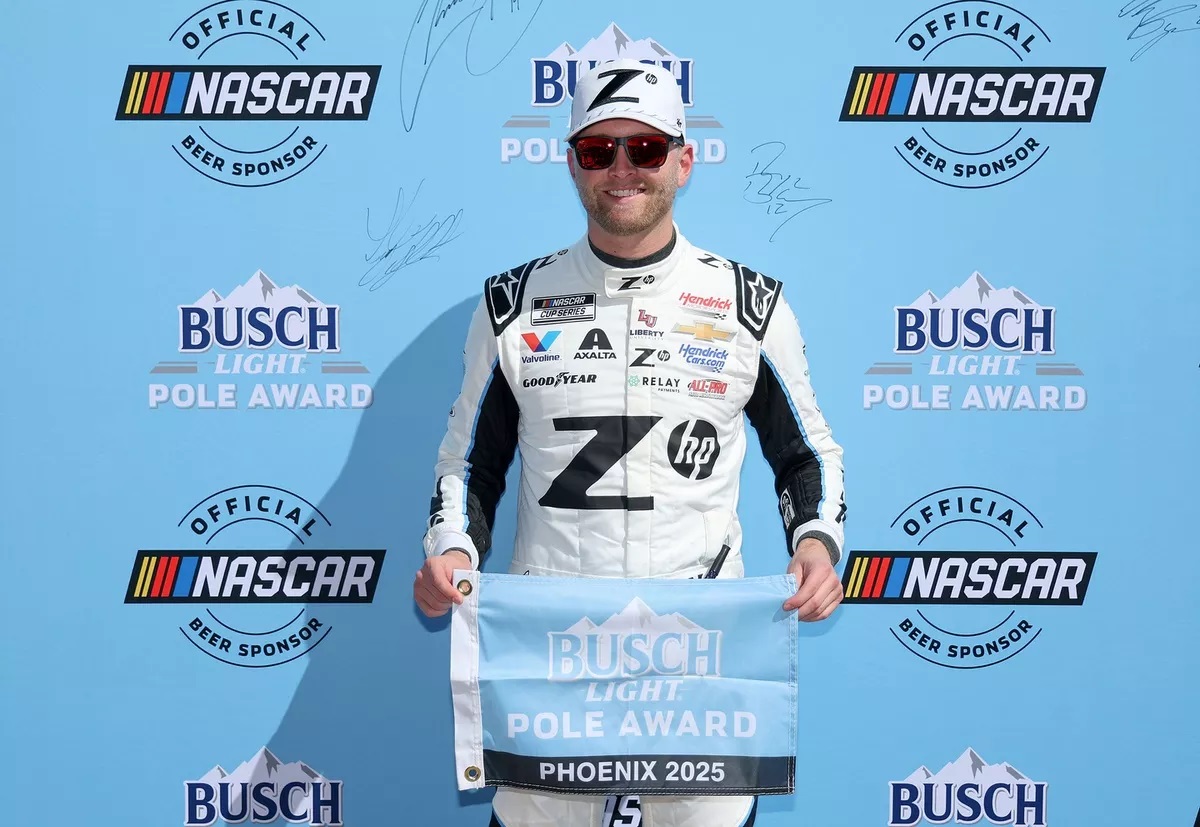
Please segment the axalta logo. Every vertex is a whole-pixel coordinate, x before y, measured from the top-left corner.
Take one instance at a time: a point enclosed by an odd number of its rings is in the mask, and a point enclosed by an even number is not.
[[[876,362],[865,372],[869,376],[912,376],[920,371],[932,378],[927,381],[904,381],[882,384],[878,378],[863,384],[863,409],[919,410],[1056,411],[1081,411],[1087,406],[1087,390],[1078,380],[1084,373],[1076,364],[1051,358],[1057,356],[1057,331],[1059,317],[1055,307],[1040,304],[1023,291],[1013,287],[995,288],[977,271],[963,283],[940,298],[929,289],[908,304],[894,307],[892,353],[905,359]]]
[[[974,749],[969,748],[952,762],[948,763],[935,773],[923,765],[902,781],[889,782],[889,810],[888,827],[913,827],[917,825],[972,824],[985,823],[1018,827],[1047,827],[1047,783],[1034,781],[1008,763],[988,764]]]
[[[318,131],[305,124],[316,121],[362,121],[369,117],[381,66],[297,65],[326,39],[305,15],[280,3],[224,0],[202,8],[179,25],[168,39],[195,63],[129,65],[121,90],[115,119],[126,121],[187,121],[195,124],[171,145],[175,153],[195,171],[216,182],[243,187],[267,186],[288,180],[312,165],[328,148]],[[199,63],[212,60],[211,48],[229,49],[231,39],[245,36],[272,41],[280,48],[270,53],[277,60],[285,51],[295,63],[264,65]],[[201,124],[220,122],[220,129]]]
[[[195,610],[178,630],[198,650],[227,665],[256,668],[280,665],[300,658],[326,639],[333,626],[302,606],[298,611],[277,604],[364,604],[373,602],[385,555],[383,550],[314,550],[307,548],[333,525],[315,505],[296,493],[275,486],[245,485],[218,491],[195,504],[176,524],[188,538],[179,546],[164,550],[141,550],[136,553],[125,596],[125,604],[144,605],[188,604]],[[277,545],[280,529],[303,550],[247,550],[247,546]],[[241,546],[233,549],[219,547],[231,544]]]
[[[249,760],[241,764],[232,772],[227,772],[218,764],[197,781],[184,781],[185,827],[210,827],[216,823],[233,824],[303,823],[316,826],[339,827],[343,824],[343,781],[328,779],[302,761],[284,763],[264,746]]]
[[[962,123],[974,126],[937,127],[937,137],[926,127],[904,133],[893,145],[897,154],[914,170],[932,181],[959,188],[986,188],[1010,181],[1032,168],[1047,152],[1056,127],[1027,129],[1026,124],[1091,123],[1104,74],[1105,68],[1027,66],[1025,62],[1045,49],[1051,38],[1036,22],[1013,7],[993,2],[945,3],[914,18],[893,41],[906,54],[921,61],[917,66],[856,66],[852,70],[840,117],[842,122]],[[1010,65],[927,65],[936,52],[939,61],[975,64],[1000,56]]]
[[[564,631],[549,633],[548,680],[556,681],[635,679],[656,676],[720,676],[721,631],[706,630],[679,614],[659,615],[640,598],[635,598],[622,610],[598,625],[585,617]]]
[[[568,146],[565,141],[570,105],[577,79],[589,69],[599,64],[621,59],[632,59],[662,67],[673,74],[679,86],[684,106],[690,109],[694,104],[693,59],[680,57],[652,38],[632,39],[613,22],[600,34],[577,49],[565,41],[546,56],[531,58],[531,92],[528,100],[535,114],[511,116],[504,126],[505,130],[541,130],[543,135],[503,136],[500,142],[500,159],[505,164],[521,158],[530,163],[565,163]],[[687,117],[686,140],[694,149],[696,161],[702,163],[722,163],[727,155],[724,139],[713,137],[693,138],[695,130],[722,129],[722,124],[711,115],[692,115]]]
[[[987,487],[963,486],[934,491],[906,507],[890,524],[904,550],[851,552],[842,578],[846,604],[902,605],[907,608],[889,628],[890,634],[911,653],[934,665],[953,668],[980,668],[1007,661],[1032,643],[1042,632],[1036,607],[1082,606],[1093,573],[1096,552],[1024,551],[1019,548],[1032,542],[1044,524],[1018,500]],[[920,549],[936,533],[943,550]],[[991,538],[999,532],[1011,546],[997,548]]]
[[[224,296],[212,288],[190,304],[178,306],[178,354],[192,358],[160,361],[150,371],[155,380],[148,385],[148,402],[150,409],[169,408],[196,410],[269,409],[364,409],[373,403],[373,389],[369,383],[343,381],[348,376],[369,374],[362,362],[324,357],[341,354],[341,318],[339,306],[325,304],[297,284],[280,288],[260,269],[251,278]],[[210,373],[218,382],[162,381],[165,376]],[[317,381],[286,381],[316,372],[322,375]],[[264,376],[277,377],[285,381],[259,382]]]

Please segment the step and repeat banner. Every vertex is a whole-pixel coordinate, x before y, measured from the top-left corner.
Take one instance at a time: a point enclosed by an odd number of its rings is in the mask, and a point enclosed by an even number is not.
[[[463,339],[484,278],[580,239],[586,219],[566,170],[564,137],[575,79],[594,62],[630,56],[666,67],[680,84],[697,165],[675,213],[688,239],[779,279],[803,329],[815,392],[846,458],[845,602],[827,622],[798,625],[795,730],[795,793],[762,798],[758,825],[1192,825],[1200,802],[1196,505],[1200,395],[1197,118],[1192,91],[1200,66],[1200,7],[1154,0],[965,2],[582,4],[560,0],[223,0],[54,7],[12,3],[0,13],[8,104],[4,130],[6,279],[3,498],[4,717],[1,758],[15,822],[159,827],[241,823],[485,825],[494,789],[459,790],[454,751],[449,618],[425,619],[411,601],[439,444],[461,377]],[[740,507],[747,575],[782,575],[787,564],[769,468],[752,447],[743,472]],[[484,571],[506,572],[514,530],[515,464]],[[641,815],[624,799],[607,808],[604,827],[635,827]]]

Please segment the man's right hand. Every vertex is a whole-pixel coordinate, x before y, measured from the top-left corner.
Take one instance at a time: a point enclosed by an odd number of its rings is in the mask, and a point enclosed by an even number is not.
[[[429,617],[438,617],[444,615],[449,609],[452,603],[461,603],[464,597],[453,585],[453,570],[458,569],[472,569],[470,557],[465,552],[458,550],[451,550],[441,555],[428,558],[416,574],[414,582],[414,598],[421,610]]]

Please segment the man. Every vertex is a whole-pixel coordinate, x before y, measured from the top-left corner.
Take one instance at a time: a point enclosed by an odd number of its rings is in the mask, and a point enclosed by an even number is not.
[[[477,568],[490,543],[494,516],[516,448],[523,456],[512,573],[580,577],[703,577],[721,557],[720,577],[743,576],[737,496],[745,445],[743,412],[754,426],[771,469],[798,591],[782,605],[806,621],[823,620],[836,608],[843,595],[834,566],[842,553],[844,504],[841,453],[813,397],[800,330],[778,282],[730,260],[690,245],[673,222],[673,197],[693,172],[693,148],[685,143],[683,104],[672,74],[632,60],[599,65],[578,80],[570,116],[568,167],[588,216],[587,235],[572,246],[487,279],[466,339],[464,381],[440,449],[424,565],[416,575],[413,597],[427,616],[443,615],[461,597],[452,584],[453,568]],[[606,802],[605,797],[555,795],[499,788],[491,824],[506,827],[613,827],[615,813],[636,806],[636,799]],[[669,797],[643,797],[644,824],[654,827],[741,827],[753,823],[757,800],[749,796]]]

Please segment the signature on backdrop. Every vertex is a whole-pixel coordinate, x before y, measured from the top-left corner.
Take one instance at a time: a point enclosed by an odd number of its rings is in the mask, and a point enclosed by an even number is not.
[[[767,216],[780,219],[768,239],[773,243],[784,226],[800,214],[820,205],[831,203],[832,199],[813,197],[808,194],[811,188],[803,184],[800,176],[790,173],[784,173],[772,168],[786,150],[786,145],[779,141],[772,141],[755,146],[750,153],[755,162],[753,171],[745,176],[747,182],[743,194],[743,199],[752,204],[764,206]]]
[[[398,188],[390,218],[381,230],[377,218],[373,221],[371,211],[367,209],[367,235],[373,246],[364,257],[369,266],[359,279],[359,287],[366,287],[372,292],[384,286],[398,270],[427,259],[438,260],[440,249],[462,235],[459,228],[463,212],[461,208],[445,217],[439,217],[436,213],[428,221],[409,220],[409,212],[415,203],[425,182],[423,178],[408,198],[404,187]]]
[[[1170,35],[1182,32],[1200,30],[1200,5],[1193,3],[1180,4],[1174,6],[1154,0],[1134,0],[1123,5],[1118,13],[1118,17],[1130,19],[1136,23],[1126,39],[1132,41],[1143,41],[1129,59],[1135,61]]]
[[[401,110],[405,130],[412,132],[417,108],[427,78],[443,45],[456,30],[466,26],[465,46],[462,55],[466,70],[473,76],[481,76],[494,70],[512,51],[532,22],[544,0],[422,0],[405,43],[400,72]],[[450,58],[443,58],[442,65],[450,65]]]

